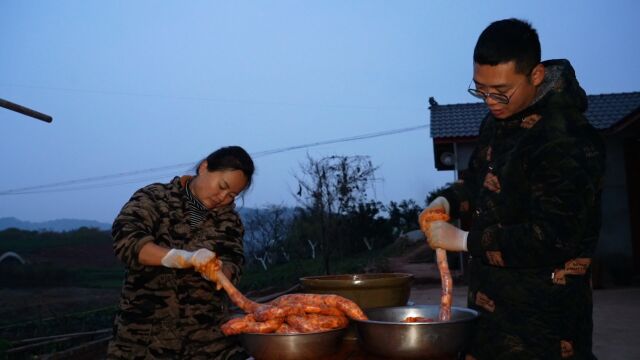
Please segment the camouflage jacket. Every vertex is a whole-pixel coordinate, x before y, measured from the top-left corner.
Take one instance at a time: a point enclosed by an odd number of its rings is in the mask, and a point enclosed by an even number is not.
[[[600,199],[604,174],[605,152],[601,138],[583,115],[587,105],[586,94],[577,81],[571,65],[565,60],[544,61],[546,74],[533,105],[507,119],[497,120],[489,114],[482,122],[477,146],[471,156],[468,169],[461,175],[461,180],[441,192],[450,202],[451,216],[470,215],[472,220],[467,242],[470,259],[469,306],[481,312],[473,353],[477,358],[562,358],[591,358],[591,297],[588,268],[598,240],[601,219]],[[489,177],[496,178],[500,185],[499,189],[484,184]],[[567,321],[578,322],[577,326],[568,326]]]
[[[112,358],[134,358],[142,353],[142,358],[166,357],[171,358],[195,358],[198,351],[205,352],[203,357],[212,358],[234,346],[220,331],[219,326],[227,317],[228,297],[221,291],[216,291],[215,285],[192,269],[171,269],[160,266],[146,266],[139,263],[138,255],[143,245],[150,242],[169,248],[192,250],[206,248],[215,252],[232,271],[231,280],[237,284],[244,259],[242,238],[244,231],[241,221],[233,205],[211,210],[199,228],[194,231],[189,226],[184,187],[189,177],[175,178],[169,184],[153,184],[138,190],[124,206],[112,225],[115,254],[125,264],[126,274],[121,296],[119,313],[116,318],[114,340],[108,349]]]

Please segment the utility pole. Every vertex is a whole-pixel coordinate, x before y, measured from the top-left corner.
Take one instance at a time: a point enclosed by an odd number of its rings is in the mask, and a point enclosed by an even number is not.
[[[0,107],[1,107],[32,117],[43,121],[49,123],[53,120],[51,116],[44,114],[26,107],[0,98]]]

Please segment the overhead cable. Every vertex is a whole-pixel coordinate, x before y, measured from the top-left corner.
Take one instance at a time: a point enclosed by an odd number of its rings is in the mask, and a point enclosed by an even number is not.
[[[58,192],[83,190],[116,186],[158,179],[163,175],[167,174],[166,170],[185,169],[194,167],[196,164],[192,162],[178,164],[132,171],[113,174],[70,180],[40,185],[11,189],[0,191],[0,196]],[[251,153],[252,158],[257,158],[290,151],[338,143],[348,142],[385,136],[414,131],[427,128],[428,125],[418,125],[416,126],[389,130],[348,137],[341,138],[279,148]],[[146,176],[142,178],[130,179],[125,178],[137,175],[161,172],[165,172],[164,174],[157,174],[152,177]],[[105,182],[114,179],[118,179],[117,181]]]

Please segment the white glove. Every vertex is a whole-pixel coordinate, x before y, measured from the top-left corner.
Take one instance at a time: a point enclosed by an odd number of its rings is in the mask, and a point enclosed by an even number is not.
[[[207,249],[203,248],[200,249],[194,252],[190,260],[191,264],[195,267],[199,267],[203,266],[210,261],[216,257],[215,253]]]
[[[457,252],[462,251],[467,251],[467,240],[468,232],[460,229],[444,221],[433,221],[430,225],[426,233],[428,243],[431,248],[441,248],[448,251],[453,251]]]
[[[432,219],[429,213],[436,212],[443,212],[448,215],[450,207],[449,203],[447,199],[441,196],[440,196],[435,199],[420,213],[419,218],[419,225],[422,231],[426,233],[429,223]]]
[[[438,195],[423,211],[423,212],[431,210],[431,211],[440,208],[444,209],[444,210],[446,214],[450,214],[450,205],[448,201],[445,197],[439,196]]]
[[[161,260],[161,264],[166,267],[183,269],[186,268],[202,266],[217,256],[215,253],[207,249],[202,248],[194,252],[176,249],[171,249]]]

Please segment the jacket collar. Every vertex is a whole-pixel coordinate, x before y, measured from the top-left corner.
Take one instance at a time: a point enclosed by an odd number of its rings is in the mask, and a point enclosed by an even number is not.
[[[176,188],[186,197],[186,195],[184,191],[189,181],[196,177],[195,176],[187,175],[183,175],[181,176],[177,176],[171,181],[172,185]],[[236,206],[234,201],[228,205],[221,207],[217,208],[209,209],[210,212],[218,213],[225,212],[229,210],[233,210]]]

